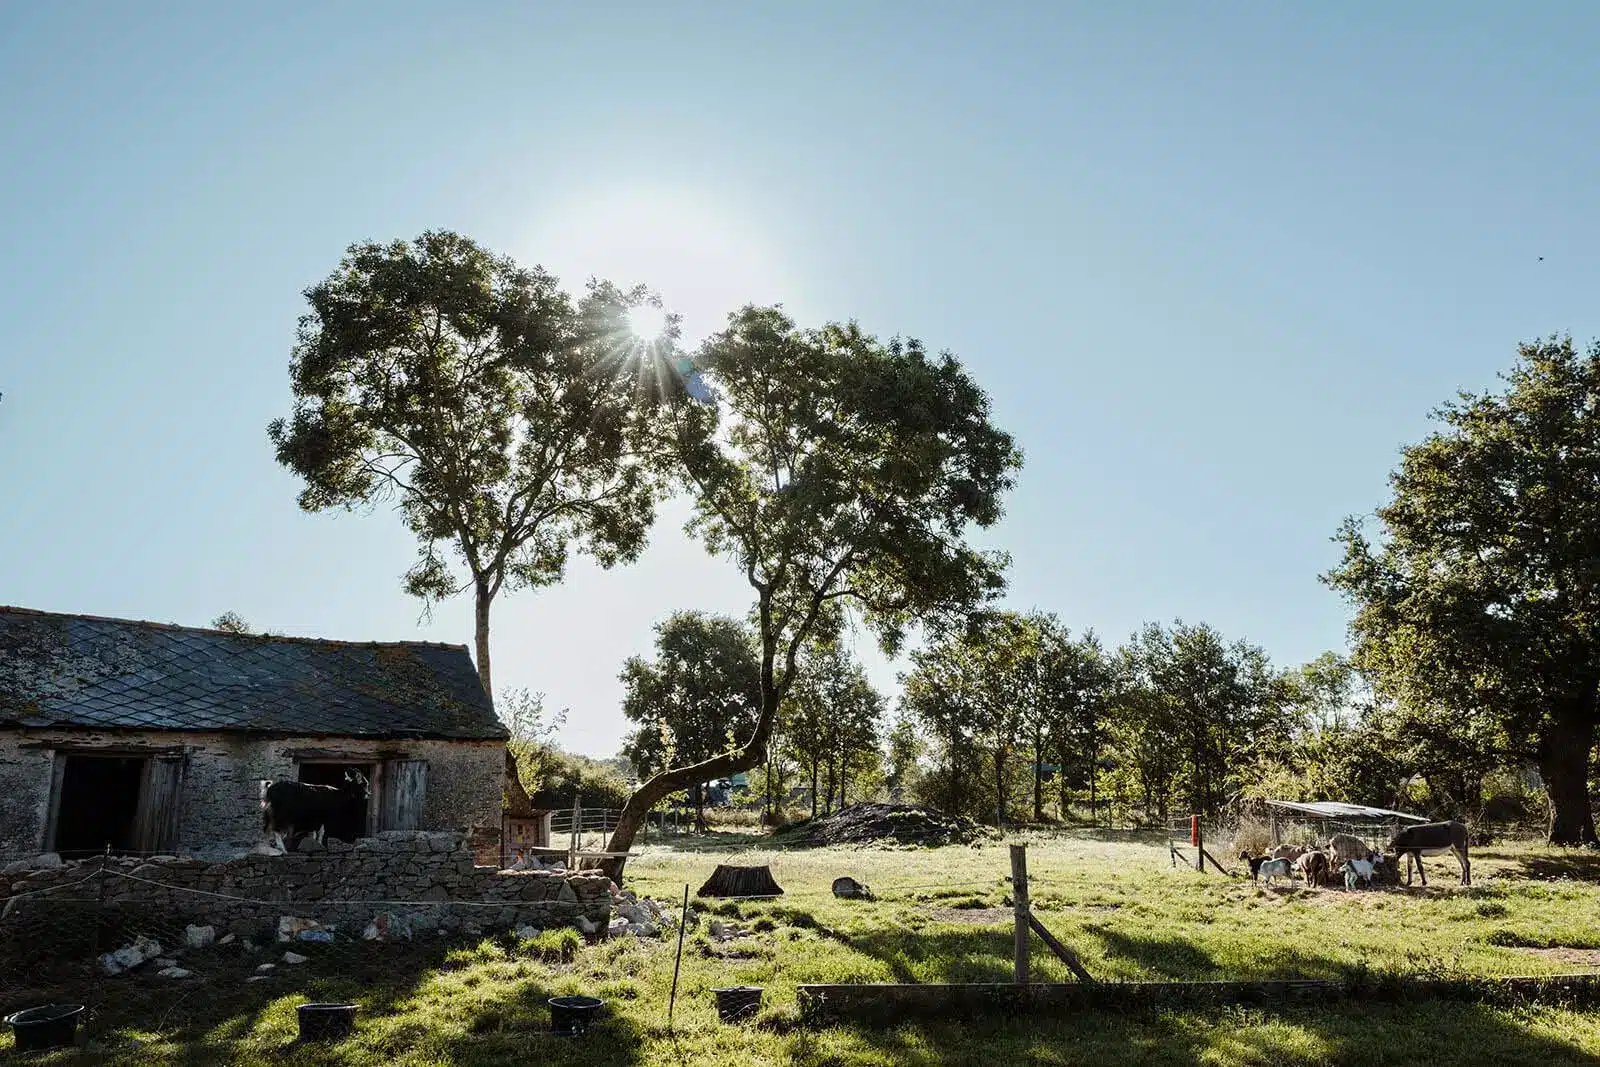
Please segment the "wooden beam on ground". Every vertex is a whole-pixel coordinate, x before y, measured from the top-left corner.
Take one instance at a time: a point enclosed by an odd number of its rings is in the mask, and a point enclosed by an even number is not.
[[[1502,1004],[1553,1004],[1582,1006],[1600,1004],[1600,971],[1579,974],[1461,979],[1412,979],[1390,975],[1361,982],[1322,980],[1068,983],[890,984],[802,985],[796,991],[805,1023],[848,1021],[894,1026],[908,1018],[964,1019],[992,1017],[1031,1011],[1059,1014],[1062,1010],[1111,1010],[1129,1012],[1237,1004],[1280,1006],[1344,1001],[1410,1002],[1433,999]]]
[[[1235,877],[1234,872],[1226,869],[1207,851],[1202,848],[1202,854],[1205,860],[1208,860],[1217,871],[1229,877]]]
[[[1075,952],[1058,940],[1042,923],[1037,917],[1030,914],[1029,921],[1032,928],[1052,951],[1068,966],[1082,983],[1094,983],[1095,979],[1082,965]]]

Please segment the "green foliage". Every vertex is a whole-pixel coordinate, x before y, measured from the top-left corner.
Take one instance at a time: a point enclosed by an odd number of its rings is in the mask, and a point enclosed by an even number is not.
[[[1551,794],[1550,840],[1561,843],[1596,843],[1587,787],[1588,760],[1600,707],[1600,383],[1600,345],[1580,354],[1568,337],[1523,345],[1500,393],[1464,394],[1434,413],[1443,428],[1406,450],[1390,479],[1394,497],[1376,512],[1383,534],[1375,544],[1353,518],[1338,532],[1345,558],[1326,578],[1357,607],[1351,629],[1357,664],[1425,736],[1450,726],[1450,743],[1468,748],[1474,759],[1525,758],[1537,761]]]
[[[533,787],[529,792],[531,802],[535,808],[566,810],[577,800],[587,809],[620,809],[629,797],[629,786],[613,764],[551,747],[543,747],[537,756],[537,769]]]
[[[858,798],[877,784],[882,766],[881,736],[885,702],[846,648],[831,634],[809,643],[799,663],[799,678],[782,707],[779,730],[787,756],[799,767],[810,785],[812,815],[835,808],[834,797]]]
[[[619,675],[624,687],[623,713],[639,727],[624,741],[623,752],[642,776],[648,777],[676,763],[696,763],[734,748],[752,730],[760,704],[760,671],[750,629],[736,619],[691,611],[677,612],[656,627],[656,656],[653,661],[632,656]]]
[[[631,384],[615,373],[619,353],[631,346],[624,315],[647,297],[597,282],[575,303],[542,268],[525,269],[455,233],[431,231],[410,242],[353,244],[336,271],[304,292],[311,309],[301,320],[290,368],[294,410],[268,427],[278,461],[304,481],[298,502],[308,511],[368,505],[393,498],[419,545],[419,559],[405,576],[405,588],[428,603],[470,588],[477,598],[479,670],[488,689],[488,606],[499,591],[558,582],[574,546],[608,566],[637,557],[653,517],[656,486],[638,448],[644,416]]]
[[[695,502],[688,528],[711,552],[731,557],[752,587],[761,684],[760,712],[753,730],[736,751],[700,765],[680,767],[644,785],[612,840],[613,851],[626,848],[648,809],[660,798],[697,780],[757,767],[766,760],[781,702],[796,681],[799,653],[824,615],[850,609],[893,651],[913,622],[934,625],[959,618],[999,594],[1006,557],[976,550],[964,541],[969,529],[994,525],[1022,458],[1012,439],[990,422],[988,398],[951,355],[930,356],[916,340],[879,341],[852,323],[803,330],[776,308],[748,307],[732,315],[727,329],[705,341],[694,360],[721,394],[713,405],[678,397],[660,409],[655,421],[662,465],[674,471]]]

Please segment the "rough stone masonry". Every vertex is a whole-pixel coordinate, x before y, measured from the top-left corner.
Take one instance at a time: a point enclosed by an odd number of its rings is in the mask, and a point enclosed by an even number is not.
[[[326,850],[275,855],[254,854],[219,862],[176,857],[92,859],[0,876],[0,890],[8,900],[0,929],[64,908],[143,913],[164,928],[181,930],[187,922],[214,926],[218,932],[251,938],[287,916],[307,918],[356,938],[377,914],[397,916],[413,931],[574,927],[591,934],[608,929],[613,886],[601,872],[511,871],[477,865],[460,832],[390,831],[347,845],[332,840]]]

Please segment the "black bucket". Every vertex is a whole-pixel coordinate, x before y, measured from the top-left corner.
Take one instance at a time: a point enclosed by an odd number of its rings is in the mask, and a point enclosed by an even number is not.
[[[582,996],[551,997],[548,1002],[551,1013],[552,1030],[556,1035],[573,1036],[585,1034],[589,1028],[593,1018],[604,1003],[600,998]]]
[[[343,1039],[353,1033],[358,1004],[306,1003],[297,1007],[300,1040],[305,1042]]]
[[[6,1021],[13,1031],[16,1051],[40,1051],[74,1046],[78,1029],[86,1007],[76,1004],[51,1004],[17,1012],[7,1017]]]
[[[741,1022],[756,1015],[760,1011],[764,987],[754,986],[742,986],[712,989],[716,999],[719,1016],[724,1023]]]

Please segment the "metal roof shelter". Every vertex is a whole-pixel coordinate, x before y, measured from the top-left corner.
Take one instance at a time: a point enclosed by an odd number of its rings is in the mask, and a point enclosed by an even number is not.
[[[1366,819],[1384,822],[1394,820],[1421,823],[1429,821],[1424,817],[1381,808],[1337,802],[1297,802],[1266,800],[1265,804],[1270,807],[1299,813],[1316,818],[1352,821]]]
[[[176,731],[235,731],[256,734],[503,741],[509,733],[496,716],[465,646],[418,642],[368,643],[246,634],[0,606],[0,728],[74,728]]]
[[[1375,849],[1381,849],[1402,824],[1427,822],[1427,818],[1390,809],[1332,801],[1296,802],[1267,799],[1260,802],[1271,825],[1272,844],[1322,844],[1334,834],[1347,834],[1365,841]]]

